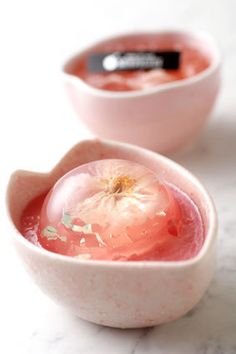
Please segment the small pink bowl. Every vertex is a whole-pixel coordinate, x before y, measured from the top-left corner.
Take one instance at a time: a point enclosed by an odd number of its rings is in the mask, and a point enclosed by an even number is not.
[[[52,171],[46,174],[23,171],[16,171],[12,176],[8,185],[7,200],[10,219],[10,225],[14,243],[17,251],[30,275],[42,290],[57,302],[80,317],[89,321],[113,327],[128,328],[152,326],[176,319],[190,310],[200,299],[208,286],[213,274],[214,266],[217,225],[215,209],[210,197],[197,179],[186,170],[169,159],[150,151],[134,146],[122,143],[92,140],[82,142],[72,148]],[[19,232],[21,214],[28,202],[37,196],[48,191],[61,176],[75,167],[88,162],[107,158],[119,158],[138,162],[155,171],[166,181],[174,184],[189,195],[198,207],[203,219],[206,236],[204,244],[197,256],[189,260],[174,262],[143,261],[133,262],[82,260],[49,252],[30,243]]]
[[[67,61],[63,68],[63,74],[68,94],[79,117],[94,134],[101,138],[127,142],[164,153],[174,151],[192,140],[200,131],[213,107],[220,85],[220,54],[214,40],[207,34],[201,32],[181,31],[160,31],[156,33],[138,33],[114,37],[86,49]],[[209,67],[198,74],[190,78],[160,85],[155,87],[137,91],[121,92],[108,91],[95,88],[89,85],[75,74],[78,59],[104,46],[124,40],[131,39],[136,41],[140,38],[149,37],[153,35],[159,36],[160,40],[175,40],[187,44],[194,43],[200,51],[208,57],[210,63]]]

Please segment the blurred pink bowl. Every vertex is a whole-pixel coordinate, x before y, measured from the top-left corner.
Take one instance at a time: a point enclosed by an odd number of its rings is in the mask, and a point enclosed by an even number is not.
[[[12,176],[8,185],[7,200],[10,219],[10,227],[16,249],[23,262],[26,269],[33,279],[44,292],[55,301],[82,318],[96,323],[114,327],[128,328],[152,326],[176,319],[192,309],[202,296],[208,286],[213,274],[214,266],[217,223],[214,206],[208,194],[198,180],[186,170],[169,159],[150,151],[131,145],[106,141],[91,140],[82,142],[72,148],[52,171],[46,174],[23,171],[16,171]],[[88,162],[107,158],[126,159],[140,163],[155,171],[166,181],[174,184],[188,194],[197,205],[202,216],[205,230],[205,242],[197,256],[189,260],[174,262],[145,261],[132,262],[81,260],[53,253],[32,244],[23,237],[19,231],[22,212],[29,201],[43,193],[47,192],[61,176],[75,167]]]
[[[181,31],[176,30],[172,31],[160,31],[156,33],[139,33],[119,36],[100,42],[69,59],[63,67],[64,80],[68,94],[79,117],[94,134],[101,138],[127,142],[145,147],[163,153],[172,152],[190,142],[199,132],[207,119],[216,99],[220,84],[220,54],[213,38],[203,32]],[[153,34],[158,35],[160,39],[175,40],[185,44],[194,43],[209,60],[210,64],[208,68],[193,76],[186,79],[163,84],[143,90],[123,92],[106,91],[92,87],[76,75],[76,64],[79,58],[108,44],[116,43],[123,39],[134,39],[147,37]]]

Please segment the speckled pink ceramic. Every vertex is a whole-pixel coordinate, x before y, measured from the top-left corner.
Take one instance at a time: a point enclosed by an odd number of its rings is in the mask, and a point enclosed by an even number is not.
[[[151,33],[139,33],[115,37],[99,43],[83,51],[67,61],[63,68],[64,79],[69,96],[79,117],[95,135],[101,138],[105,138],[132,143],[164,153],[174,151],[192,140],[200,131],[213,107],[220,85],[220,58],[219,51],[213,39],[207,34],[201,32],[181,31],[159,31],[160,38],[175,38],[184,43],[195,43],[202,52],[206,54],[210,62],[210,66],[205,70],[190,78],[160,85],[155,87],[137,91],[123,92],[115,92],[102,90],[91,87],[75,75],[75,64],[80,56],[89,51],[93,51],[106,43],[116,42],[123,38],[137,38],[137,36],[147,36]]]
[[[176,319],[190,310],[200,299],[208,286],[213,274],[217,225],[215,210],[212,201],[203,187],[196,178],[183,168],[169,159],[150,151],[132,145],[103,141],[92,140],[82,142],[72,148],[52,171],[46,174],[23,171],[17,171],[12,175],[8,187],[7,198],[13,239],[18,253],[22,260],[25,267],[39,287],[54,300],[82,318],[100,324],[116,327],[126,328],[152,326]],[[68,171],[81,164],[104,158],[116,158],[132,160],[142,164],[154,170],[168,182],[173,183],[188,194],[197,205],[203,218],[206,235],[206,240],[199,254],[190,260],[175,262],[123,262],[80,260],[49,252],[30,243],[19,233],[20,219],[23,210],[29,201],[40,194],[48,191],[57,180]]]

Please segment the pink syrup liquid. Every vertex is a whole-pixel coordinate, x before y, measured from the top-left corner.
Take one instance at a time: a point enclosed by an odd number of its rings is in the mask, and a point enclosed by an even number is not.
[[[162,84],[190,78],[208,68],[210,64],[210,60],[206,53],[193,41],[183,41],[178,38],[165,36],[163,38],[158,35],[141,36],[140,37],[117,39],[100,45],[82,55],[78,58],[73,69],[73,73],[90,85],[98,89],[114,91],[126,91],[141,90]],[[100,73],[95,73],[87,71],[87,58],[90,53],[113,52],[118,51],[122,52],[133,51],[160,51],[171,50],[180,51],[181,55],[180,60],[180,67],[176,70],[153,69],[151,70],[121,71]]]
[[[47,196],[40,196],[30,202],[23,213],[21,223],[21,231],[25,238],[36,245],[53,252],[82,259],[98,259],[120,261],[178,261],[192,258],[198,253],[204,242],[204,230],[201,216],[195,204],[186,194],[174,186],[161,182],[152,171],[138,164],[123,160],[102,160],[83,165],[69,172],[59,180]]]

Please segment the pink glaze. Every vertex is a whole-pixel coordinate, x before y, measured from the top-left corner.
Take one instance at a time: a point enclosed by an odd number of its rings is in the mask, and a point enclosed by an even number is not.
[[[187,42],[173,36],[166,37],[162,37],[158,34],[150,34],[146,36],[142,35],[134,37],[126,37],[115,39],[92,49],[78,58],[74,65],[74,75],[76,75],[90,85],[99,89],[115,91],[126,91],[139,90],[178,80],[182,80],[194,76],[209,67],[210,63],[209,57],[205,51],[196,42],[192,41]],[[89,72],[87,68],[87,61],[89,54],[100,53],[139,51],[162,51],[165,50],[169,51],[174,50],[180,52],[180,67],[176,70],[153,69],[147,71],[143,70],[99,73]]]
[[[200,299],[208,286],[213,275],[216,250],[217,221],[215,209],[211,199],[204,188],[197,179],[181,166],[162,156],[136,146],[108,141],[93,141],[83,141],[72,148],[49,173],[38,173],[27,171],[17,171],[12,175],[8,185],[7,200],[9,215],[9,235],[12,239],[25,268],[39,287],[54,301],[83,319],[108,326],[123,328],[143,327],[157,325],[180,317],[193,308]],[[45,195],[61,177],[71,170],[83,164],[106,158],[124,159],[136,162],[152,170],[169,185],[173,185],[190,197],[200,213],[204,227],[204,243],[196,256],[190,259],[177,262],[142,261],[118,262],[102,260],[86,260],[65,256],[37,247],[21,235],[21,221],[22,213],[29,203],[40,195]]]
[[[46,197],[40,197],[30,202],[24,211],[22,218],[22,233],[28,240],[50,251],[82,259],[133,260],[153,260],[174,261],[192,258],[199,252],[204,240],[202,220],[198,210],[189,197],[175,187],[162,183],[152,171],[138,164],[123,160],[104,160],[86,164],[74,169],[61,178]]]
[[[100,42],[71,58],[66,63],[63,68],[64,80],[69,97],[80,120],[99,138],[109,139],[131,143],[163,153],[167,153],[175,151],[186,144],[192,142],[202,129],[212,109],[220,87],[220,54],[214,40],[207,34],[197,32],[172,30],[153,33],[137,33],[120,36]],[[173,81],[145,89],[132,91],[113,91],[95,88],[78,76],[78,62],[82,62],[89,53],[96,52],[112,47],[116,43],[135,43],[135,46],[142,42],[142,37],[147,43],[152,37],[156,41],[158,36],[158,43],[180,43],[188,48],[196,48],[209,62],[209,66],[204,70],[193,76],[180,80]],[[152,75],[152,71],[138,74]]]

